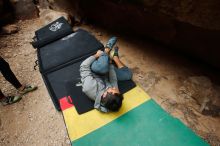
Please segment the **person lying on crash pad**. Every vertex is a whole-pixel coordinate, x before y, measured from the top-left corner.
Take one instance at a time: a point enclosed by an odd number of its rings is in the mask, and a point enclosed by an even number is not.
[[[94,106],[94,108],[98,109],[99,111],[106,112],[112,111],[114,112],[119,110],[122,104],[123,97],[122,96],[119,91],[117,82],[120,81],[127,80],[131,80],[132,76],[132,73],[130,69],[123,64],[119,58],[118,53],[119,48],[117,46],[113,48],[116,42],[116,37],[112,37],[106,44],[104,52],[100,50],[98,50],[96,54],[91,56],[81,63],[80,68],[80,72],[82,84],[82,91],[91,99],[95,101]]]

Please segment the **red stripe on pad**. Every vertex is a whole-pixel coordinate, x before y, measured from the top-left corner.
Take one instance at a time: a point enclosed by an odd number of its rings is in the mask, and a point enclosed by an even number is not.
[[[64,97],[60,99],[59,99],[61,110],[63,111],[74,106],[72,102],[72,100],[70,96],[65,97],[67,96]]]

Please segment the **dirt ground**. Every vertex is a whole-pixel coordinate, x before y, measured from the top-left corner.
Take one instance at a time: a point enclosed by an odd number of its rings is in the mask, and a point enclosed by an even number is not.
[[[120,55],[125,64],[133,70],[134,74],[133,78],[150,96],[168,112],[175,117],[176,117],[191,128],[213,146],[220,146],[220,118],[202,115],[198,112],[199,106],[194,99],[180,97],[178,93],[183,81],[189,77],[194,76],[206,76],[217,82],[220,80],[214,73],[201,65],[193,62],[178,55],[170,52],[166,49],[152,43],[111,33],[97,27],[90,25],[83,25],[81,27],[89,31],[98,38],[101,42],[105,43],[110,36],[115,35],[119,37],[118,45],[120,48]],[[23,21],[16,23],[21,28],[18,33],[6,36],[0,36],[0,55],[8,61],[12,69],[23,84],[33,84],[38,86],[38,90],[23,96],[22,100],[16,104],[5,106],[0,105],[0,145],[3,146],[55,146],[68,146],[70,143],[66,130],[62,115],[61,113],[56,111],[38,70],[34,70],[34,63],[37,57],[36,55],[36,51],[29,43],[34,35],[34,31],[40,28],[42,25],[39,19]],[[16,91],[0,74],[0,86],[3,92],[8,95],[12,95],[16,93]]]

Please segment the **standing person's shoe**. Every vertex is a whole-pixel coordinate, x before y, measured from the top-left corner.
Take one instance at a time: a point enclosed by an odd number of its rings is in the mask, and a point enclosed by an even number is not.
[[[3,97],[5,98],[1,99],[0,103],[1,101],[2,105],[5,105],[3,106],[15,103],[21,100],[23,98],[20,96],[6,96],[8,97]]]
[[[117,41],[117,37],[111,37],[106,44],[106,46],[105,47],[110,49],[111,51],[112,49],[116,43]]]
[[[24,89],[19,91],[20,94],[23,95],[28,93],[29,92],[33,91],[37,89],[37,86],[25,85]]]

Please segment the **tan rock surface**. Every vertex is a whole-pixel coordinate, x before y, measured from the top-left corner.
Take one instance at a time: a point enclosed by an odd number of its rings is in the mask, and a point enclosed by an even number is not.
[[[218,117],[205,116],[197,112],[199,106],[194,99],[187,99],[181,98],[178,94],[179,89],[187,78],[193,76],[208,76],[213,82],[213,84],[219,84],[220,79],[210,68],[206,68],[202,65],[194,63],[178,55],[167,51],[168,50],[149,42],[139,40],[132,37],[127,37],[111,33],[94,26],[85,25],[81,27],[88,30],[102,42],[105,43],[110,36],[117,35],[119,39],[118,44],[120,48],[120,55],[122,59],[134,72],[134,80],[159,104],[168,112],[172,115],[178,118],[191,128],[198,134],[214,146],[219,146],[220,140],[220,118]],[[32,93],[25,95],[21,101],[13,105],[7,106],[0,105],[0,145],[3,146],[35,146],[66,146],[70,144],[63,119],[62,114],[56,111],[39,72],[33,69],[36,58],[36,52],[30,44],[31,39],[34,35],[34,31],[43,26],[40,19],[22,21],[17,24],[21,29],[18,33],[7,36],[0,36],[0,55],[6,59],[10,63],[11,67],[21,82],[27,84],[35,84],[40,88]],[[12,95],[16,93],[15,89],[0,75],[0,86],[5,94]]]

